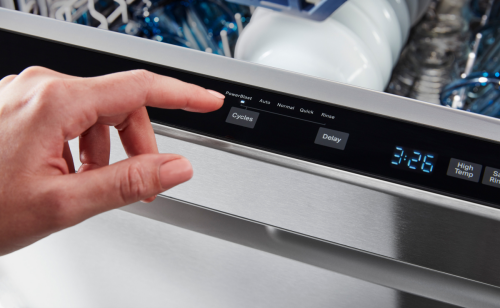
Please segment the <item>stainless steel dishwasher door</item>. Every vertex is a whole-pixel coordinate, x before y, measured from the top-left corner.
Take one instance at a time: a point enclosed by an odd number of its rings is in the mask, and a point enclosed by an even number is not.
[[[160,198],[152,204],[166,211],[172,225],[119,210],[115,210],[90,219],[72,228],[62,231],[21,250],[0,258],[0,307],[5,308],[89,308],[175,307],[234,308],[276,307],[291,308],[308,307],[315,308],[332,307],[347,308],[360,307],[409,308],[413,307],[452,308],[456,306],[416,296],[353,278],[288,258],[246,246],[253,243],[269,244],[274,242],[268,237],[265,227],[170,200]],[[241,244],[202,234],[219,228],[224,225],[224,234],[247,241]],[[131,207],[140,208],[147,205],[138,203]]]
[[[115,210],[90,219],[74,227],[53,235],[17,252],[0,258],[0,307],[5,308],[80,308],[176,307],[233,308],[278,307],[289,308],[309,307],[313,308],[332,307],[346,308],[359,307],[382,307],[387,308],[408,307],[420,303],[427,307],[448,308],[453,306],[410,295],[293,260],[119,210]],[[156,202],[166,208],[176,202],[163,199]]]
[[[499,278],[494,271],[481,270],[492,262],[491,256],[482,248],[483,242],[473,241],[478,234],[467,234],[469,223],[483,218],[444,207],[454,205],[452,198],[441,197],[444,203],[437,204],[395,195],[295,170],[229,153],[227,148],[223,151],[156,134],[160,152],[182,154],[192,161],[195,172],[192,180],[163,193],[168,197],[202,208],[243,219],[247,221],[283,230],[288,234],[297,234],[301,238],[311,238],[321,242],[338,244],[374,255],[394,263],[371,263],[364,257],[353,263],[343,264],[337,257],[339,251],[325,249],[320,252],[300,243],[297,247],[292,241],[284,242],[290,237],[272,236],[280,244],[296,246],[290,250],[276,252],[262,243],[250,246],[383,285],[413,294],[463,306],[495,306],[500,300],[500,289],[480,282],[490,279],[494,280]],[[124,209],[150,218],[171,223],[170,214],[163,212],[160,206],[133,206]],[[116,131],[112,130],[112,162],[126,158]],[[246,233],[236,226],[233,231],[223,230],[213,234],[218,237],[228,239],[228,234]],[[210,235],[214,227],[204,227],[202,223],[196,230]],[[186,214],[185,219],[196,226],[198,217]],[[450,245],[439,245],[444,235],[450,238]],[[488,224],[482,226],[485,236],[490,232]],[[402,268],[397,264],[412,264],[413,268]],[[496,238],[490,236],[482,240],[496,242]],[[478,282],[470,281],[468,276],[476,277]],[[462,243],[457,242],[457,235],[462,236]],[[462,221],[464,225],[456,225],[456,220]],[[484,250],[482,254],[473,254],[479,250]],[[249,240],[237,240],[244,244]],[[487,211],[498,211],[482,207]],[[345,255],[344,260],[353,257]],[[436,269],[440,275],[434,276]],[[471,228],[481,227],[475,224]],[[462,277],[455,281],[456,276]]]
[[[452,302],[465,304],[469,303],[471,307],[494,307],[491,288],[456,280],[452,277],[435,276],[431,273],[420,274],[406,265],[361,252],[328,244],[323,252],[303,250],[287,243],[287,235],[281,236],[267,226],[169,199],[159,198],[152,204],[138,203],[94,217],[74,227],[51,236],[13,254],[0,258],[0,304],[2,308],[33,307],[202,307],[392,307],[425,307],[446,308],[457,307],[444,301],[452,296]],[[437,291],[428,295],[442,300],[430,299],[364,281],[363,277],[383,285],[395,283],[404,288],[408,286],[408,280],[419,281]],[[70,144],[78,168],[78,143],[74,139]],[[116,134],[113,133],[113,154],[121,153]],[[335,264],[332,271],[326,265],[329,261]],[[125,212],[126,211],[146,216],[153,215],[152,219]],[[421,291],[410,283],[410,291]],[[314,258],[321,260],[324,264],[314,262]],[[351,278],[352,273],[362,279]]]
[[[496,236],[500,229],[500,211],[473,203],[372,179],[329,168],[325,177],[279,166],[279,161],[267,162],[229,153],[233,148],[225,148],[216,141],[206,142],[204,147],[194,143],[199,141],[196,136],[155,125],[157,132],[176,137],[172,138],[156,134],[160,152],[181,154],[187,157],[193,164],[195,175],[191,181],[165,192],[165,196],[306,236],[346,246],[401,261],[488,284],[500,286],[500,264],[493,256],[500,254],[500,237]],[[112,133],[112,162],[127,158],[116,133]],[[297,166],[304,162],[296,161]],[[190,140],[186,142],[175,138]]]

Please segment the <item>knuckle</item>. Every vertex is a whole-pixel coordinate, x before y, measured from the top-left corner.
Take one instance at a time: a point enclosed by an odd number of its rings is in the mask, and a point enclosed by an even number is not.
[[[155,74],[143,69],[138,69],[140,70],[135,70],[131,72],[131,74],[134,78],[134,82],[138,84],[140,89],[143,89],[144,100],[146,100],[149,94],[149,90],[155,79]]]
[[[140,163],[133,163],[128,166],[125,170],[125,172],[120,183],[120,194],[122,199],[125,203],[129,203],[137,201],[147,196],[150,189],[150,178],[148,172],[144,169]]]
[[[153,80],[154,78],[154,74],[144,69],[139,69],[131,72],[134,77],[140,82],[142,82],[146,84],[150,84]]]
[[[2,83],[6,83],[10,82],[16,78],[18,76],[13,74],[14,75],[8,75],[4,77],[1,79],[0,80],[0,84]]]
[[[50,79],[40,84],[36,93],[35,97],[38,104],[45,105],[52,103],[58,100],[59,97],[65,97],[64,91],[66,87],[64,79]]]
[[[130,115],[126,117],[124,121],[123,121],[117,125],[114,126],[117,131],[121,132],[125,131],[130,125],[131,117]]]
[[[22,71],[19,76],[25,78],[29,78],[41,75],[46,73],[50,71],[50,70],[40,66],[30,66]]]
[[[40,91],[42,96],[46,96],[47,95],[51,97],[55,94],[60,94],[60,92],[64,87],[64,80],[60,79],[50,79],[50,80],[43,82],[40,87]]]

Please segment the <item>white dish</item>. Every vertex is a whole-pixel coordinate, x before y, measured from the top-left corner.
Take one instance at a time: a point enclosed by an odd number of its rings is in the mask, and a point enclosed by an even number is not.
[[[388,38],[393,60],[393,66],[397,61],[403,46],[403,42],[401,32],[401,28],[395,12],[391,5],[385,0],[349,0],[349,2],[353,3],[360,9],[380,28],[382,32],[386,34]]]
[[[361,40],[350,30],[340,23],[330,18],[322,22],[308,20],[270,11],[262,15],[258,19],[251,22],[243,31],[236,45],[235,58],[326,79],[380,91],[384,90],[384,84],[381,72],[375,64],[375,60]]]
[[[260,7],[256,7],[254,11],[251,16],[250,23],[259,19],[263,16],[273,12],[275,12],[271,9]]]
[[[341,23],[355,33],[368,48],[368,49],[376,60],[375,64],[378,66],[382,74],[384,85],[388,83],[392,72],[393,64],[393,60],[387,36],[373,22],[364,12],[351,2],[347,1],[329,17]]]
[[[405,44],[408,38],[411,27],[411,23],[409,11],[408,7],[405,0],[387,0],[389,3],[393,8],[396,13],[399,22],[401,27],[402,39],[403,44]]]
[[[410,17],[411,25],[414,26],[418,19],[417,18],[417,17],[419,9],[419,3],[418,5],[419,0],[405,0],[406,3],[408,8]]]

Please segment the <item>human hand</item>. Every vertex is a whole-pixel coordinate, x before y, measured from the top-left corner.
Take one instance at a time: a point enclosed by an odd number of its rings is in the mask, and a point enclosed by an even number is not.
[[[192,175],[192,168],[188,160],[176,154],[159,154],[154,135],[145,106],[200,112],[208,112],[221,108],[224,98],[222,94],[171,78],[140,70],[119,73],[91,78],[80,78],[66,75],[39,67],[30,67],[20,74],[4,77],[0,83],[0,256],[25,247],[53,233],[81,222],[97,214],[141,200],[152,201],[157,194],[190,179]],[[110,146],[109,125],[118,128],[121,140],[129,159],[109,165]],[[67,141],[79,136],[82,167],[75,173],[72,157]]]

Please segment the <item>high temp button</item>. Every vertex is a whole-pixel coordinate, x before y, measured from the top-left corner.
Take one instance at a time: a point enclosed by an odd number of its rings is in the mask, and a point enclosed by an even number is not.
[[[259,114],[258,112],[251,111],[244,109],[233,107],[232,107],[225,122],[241,126],[250,128],[254,128],[255,125],[258,118]]]
[[[475,182],[479,181],[482,168],[482,165],[462,160],[453,158],[451,158],[449,166],[447,171],[447,175],[453,177],[469,181]]]
[[[347,133],[320,127],[315,140],[315,144],[321,145],[341,150],[344,150],[349,136],[349,134]]]

